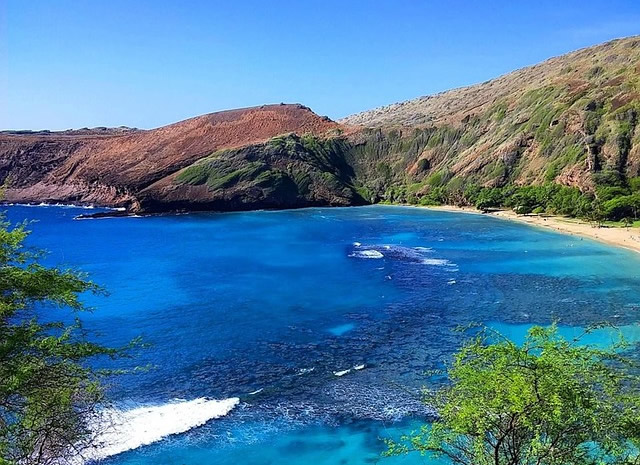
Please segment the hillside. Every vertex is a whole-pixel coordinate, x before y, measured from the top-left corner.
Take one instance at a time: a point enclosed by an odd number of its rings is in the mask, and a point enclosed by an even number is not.
[[[584,216],[604,201],[616,212],[609,216],[638,216],[640,199],[628,197],[640,189],[640,37],[631,37],[587,48],[528,67],[487,82],[376,109],[333,122],[300,105],[271,105],[209,114],[152,130],[98,128],[54,133],[40,132],[0,133],[0,179],[7,184],[6,201],[91,203],[126,207],[129,211],[206,210],[240,210],[260,208],[288,208],[318,205],[349,205],[383,201],[429,204],[438,203],[474,204],[522,207]],[[512,198],[520,186],[545,186],[526,195],[534,199]],[[625,198],[622,208],[616,199]]]
[[[257,162],[253,147],[261,147],[272,138],[284,134],[299,134],[307,137],[330,136],[341,127],[327,118],[318,116],[302,105],[286,105],[282,104],[219,112],[193,118],[153,130],[103,129],[54,132],[0,132],[0,178],[7,186],[4,200],[12,202],[60,202],[93,203],[109,206],[123,206],[133,211],[165,210],[170,207],[159,205],[166,199],[175,207],[211,209],[241,209],[300,206],[319,204],[351,204],[355,195],[345,183],[349,183],[349,174],[335,171],[325,172],[322,164],[309,160],[298,153],[271,146],[269,159]],[[230,176],[226,182],[215,183],[211,180],[202,184],[187,175],[185,183],[171,181],[179,171],[199,161],[196,171],[211,163],[220,177]],[[290,188],[289,175],[303,177],[301,173],[310,175],[302,192]],[[255,183],[246,177],[249,171],[262,177]],[[229,179],[242,182],[234,183],[234,189],[229,189]]]
[[[510,183],[521,185],[554,181],[592,191],[600,178],[604,182],[614,182],[625,177],[638,176],[640,168],[640,132],[637,126],[637,118],[640,105],[640,37],[632,37],[577,51],[506,75],[488,82],[392,105],[348,117],[339,122],[384,129],[379,137],[398,147],[389,150],[388,161],[393,172],[409,176],[411,182],[419,179],[418,173],[423,172],[436,185],[458,177],[484,185],[500,186]],[[415,156],[408,156],[405,146],[412,146]]]

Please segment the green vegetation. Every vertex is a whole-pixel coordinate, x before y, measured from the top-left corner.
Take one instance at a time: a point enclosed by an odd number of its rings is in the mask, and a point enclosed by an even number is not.
[[[210,189],[251,188],[253,178],[261,175],[263,170],[277,170],[292,179],[301,195],[313,195],[319,190],[351,190],[345,198],[387,203],[475,205],[484,210],[494,208],[512,208],[519,213],[545,213],[572,216],[599,222],[638,218],[638,193],[640,189],[640,150],[638,78],[625,55],[637,57],[637,49],[618,44],[611,62],[581,59],[550,70],[551,77],[525,89],[514,81],[513,92],[498,93],[487,105],[478,105],[469,96],[468,111],[446,112],[449,105],[445,95],[426,100],[418,105],[400,105],[384,117],[389,126],[365,129],[356,134],[326,138],[288,134],[276,137],[263,147],[255,147],[253,156],[234,159],[239,151],[229,151],[185,169],[176,180],[188,184],[207,184]],[[416,110],[422,104],[444,117],[428,124],[429,117]],[[331,173],[340,185],[324,183],[330,178],[321,173]],[[255,172],[243,165],[263,161],[265,166],[255,166]],[[285,167],[278,160],[297,160]],[[570,183],[577,187],[560,187],[561,183]],[[442,98],[442,105],[430,107]],[[608,57],[612,52],[608,48],[603,55]],[[613,196],[607,189],[617,188]]]
[[[582,192],[576,188],[549,183],[542,185],[529,186],[481,187],[471,184],[464,187],[454,178],[445,186],[432,187],[425,191],[423,184],[392,187],[384,194],[390,202],[423,205],[443,205],[474,206],[483,211],[502,208],[509,208],[520,214],[540,214],[545,213],[580,218],[601,223],[605,221],[618,222],[629,219],[631,225],[640,218],[640,192],[629,187],[599,187],[595,194]]]
[[[249,162],[236,167],[230,160],[224,158],[210,157],[195,164],[183,170],[176,178],[177,182],[192,185],[199,185],[206,184],[209,188],[213,190],[232,186],[244,180],[252,180],[266,170],[267,166],[263,163],[259,161]]]
[[[356,203],[364,203],[359,194],[365,190],[358,189],[352,184],[353,170],[345,161],[346,143],[342,137],[320,138],[310,135],[286,134],[272,138],[266,143],[236,149],[217,152],[182,170],[176,177],[175,183],[195,186],[206,185],[210,192],[234,189],[238,191],[252,189],[252,194],[258,198],[268,198],[293,204],[300,199],[315,200],[315,194],[333,196],[332,200],[338,198],[338,203],[347,204],[349,199]],[[393,168],[383,162],[378,167],[382,176],[389,176]]]
[[[216,153],[183,170],[176,178],[176,182],[191,185],[205,185],[212,191],[240,187],[258,187],[266,196],[270,192],[285,192],[287,196],[313,196],[316,191],[330,192],[346,199],[363,199],[369,202],[473,206],[485,211],[498,208],[510,208],[520,214],[543,213],[569,216],[599,222],[628,220],[630,225],[640,217],[640,177],[627,178],[620,163],[609,164],[592,173],[595,190],[582,191],[575,187],[562,186],[554,182],[566,167],[585,162],[585,145],[572,135],[561,135],[554,132],[562,123],[553,124],[558,109],[541,110],[540,104],[553,106],[558,91],[553,86],[528,92],[522,100],[528,105],[537,105],[538,114],[534,114],[524,126],[544,128],[534,136],[541,145],[549,143],[549,160],[537,179],[544,183],[520,186],[514,184],[514,177],[522,174],[518,162],[520,142],[510,145],[504,158],[487,164],[477,171],[464,177],[455,175],[449,164],[433,163],[431,159],[447,159],[451,151],[465,150],[466,144],[474,144],[475,137],[467,137],[474,129],[467,132],[447,127],[406,130],[370,130],[358,145],[342,137],[327,139],[289,134],[276,137],[263,145]],[[630,126],[625,129],[619,145],[627,151]],[[500,113],[505,106],[501,104],[492,110],[494,114]],[[588,103],[596,114],[600,105]],[[625,110],[623,122],[633,117]]]
[[[0,465],[58,463],[59,458],[69,453],[71,447],[79,448],[91,438],[86,422],[104,399],[101,381],[108,373],[94,370],[87,365],[88,360],[125,355],[123,351],[102,346],[88,341],[78,318],[70,324],[55,320],[56,311],[63,319],[85,309],[78,296],[85,292],[96,292],[100,289],[83,275],[73,271],[42,266],[38,262],[42,254],[31,250],[23,244],[28,234],[24,224],[13,228],[1,217],[0,222]]]
[[[519,346],[488,329],[482,330],[456,354],[448,372],[448,382],[443,388],[425,391],[425,401],[438,413],[433,423],[395,443],[389,442],[388,455],[417,451],[432,457],[444,457],[452,463],[462,465],[557,465],[636,464],[640,459],[640,380],[635,363],[623,355],[624,343],[605,349],[580,344],[580,340],[568,341],[559,336],[555,327],[547,328],[535,327],[530,329],[523,345]]]
[[[369,194],[372,201],[429,205],[443,203],[474,206],[476,199],[465,194],[468,187],[478,196],[481,208],[516,208],[522,212],[545,212],[620,222],[624,217],[637,218],[637,199],[632,195],[639,190],[640,144],[638,85],[637,67],[628,65],[638,61],[637,39],[628,43],[622,41],[593,48],[593,55],[573,56],[562,62],[547,62],[533,69],[519,71],[513,80],[505,77],[502,90],[486,83],[472,88],[414,100],[391,108],[362,115],[365,125],[381,125],[387,129],[370,129],[360,137],[349,155],[358,182]],[[601,187],[618,187],[625,191],[607,199],[600,195]],[[553,184],[570,182],[584,193],[583,199],[577,190],[563,192]],[[384,162],[393,169],[383,176],[372,167]],[[520,192],[519,186],[540,186],[541,192]]]

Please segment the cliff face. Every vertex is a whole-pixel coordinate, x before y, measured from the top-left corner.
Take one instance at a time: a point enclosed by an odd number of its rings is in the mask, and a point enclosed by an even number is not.
[[[574,52],[484,83],[371,110],[336,122],[318,116],[302,105],[273,105],[213,113],[152,130],[138,130],[125,128],[31,133],[0,132],[0,179],[7,187],[4,200],[19,202],[75,202],[127,207],[131,211],[204,210],[240,210],[262,208],[287,208],[318,205],[351,205],[382,200],[418,201],[436,188],[456,192],[471,184],[485,187],[555,183],[578,187],[583,192],[596,190],[597,185],[623,185],[640,173],[640,37],[630,37]],[[404,196],[393,195],[400,188]]]

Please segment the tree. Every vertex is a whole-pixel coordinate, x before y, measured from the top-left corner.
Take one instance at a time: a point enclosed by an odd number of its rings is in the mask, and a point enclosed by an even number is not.
[[[563,215],[584,217],[591,208],[591,200],[588,194],[583,194],[578,188],[563,186],[557,186],[555,192],[550,200],[549,205],[551,211],[556,214]]]
[[[502,191],[498,188],[485,188],[481,190],[476,198],[475,206],[480,210],[485,211],[502,206],[504,200],[504,196]]]
[[[634,193],[634,194],[614,198],[605,202],[603,209],[604,208],[605,215],[609,218],[617,220],[628,216],[637,219],[640,208],[640,193]]]
[[[606,215],[604,209],[603,203],[597,197],[592,203],[590,209],[586,213],[586,218],[597,226],[600,227],[603,223],[606,218]]]
[[[532,213],[535,209],[540,208],[545,209],[553,194],[554,186],[527,186],[518,188],[511,198],[509,202],[512,206],[515,212],[519,214],[527,214]]]
[[[548,328],[534,327],[529,331],[524,344],[520,346],[484,329],[457,353],[448,372],[449,382],[444,388],[427,392],[427,400],[439,414],[431,426],[426,426],[412,436],[406,437],[399,443],[390,443],[389,455],[414,450],[449,459],[452,463],[462,465],[554,465],[627,464],[640,462],[638,448],[640,437],[640,380],[634,373],[635,365],[621,354],[623,343],[608,349],[582,345],[577,341],[568,341],[559,336],[555,327]]]
[[[87,362],[92,359],[125,355],[129,351],[104,347],[89,341],[76,313],[85,310],[78,296],[85,292],[98,292],[99,288],[83,275],[73,271],[46,267],[38,263],[42,256],[41,252],[31,250],[23,244],[28,234],[24,223],[13,228],[4,217],[0,217],[0,465],[60,463],[75,448],[87,443],[91,433],[88,422],[104,398],[101,380],[106,373],[90,368]],[[64,318],[72,323],[63,323]]]

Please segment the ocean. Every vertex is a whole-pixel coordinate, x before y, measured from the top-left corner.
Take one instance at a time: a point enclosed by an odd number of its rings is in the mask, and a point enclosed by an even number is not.
[[[86,327],[99,342],[117,347],[140,335],[149,346],[134,358],[116,361],[114,367],[148,366],[145,370],[110,380],[109,395],[114,404],[105,412],[115,425],[103,438],[106,445],[87,457],[114,465],[179,464],[281,464],[433,464],[434,460],[416,455],[383,460],[384,438],[400,436],[427,421],[432,411],[420,400],[420,388],[429,382],[425,372],[442,367],[467,336],[458,327],[482,322],[519,341],[531,325],[557,323],[567,336],[579,335],[586,326],[606,320],[620,326],[629,340],[640,339],[638,327],[640,304],[640,254],[496,218],[407,207],[380,206],[111,218],[76,220],[77,215],[91,211],[75,207],[8,206],[7,215],[11,221],[32,220],[29,244],[49,251],[45,264],[80,269],[108,292],[83,298],[94,311],[81,315]],[[615,335],[610,329],[591,334],[589,341],[606,345]]]

